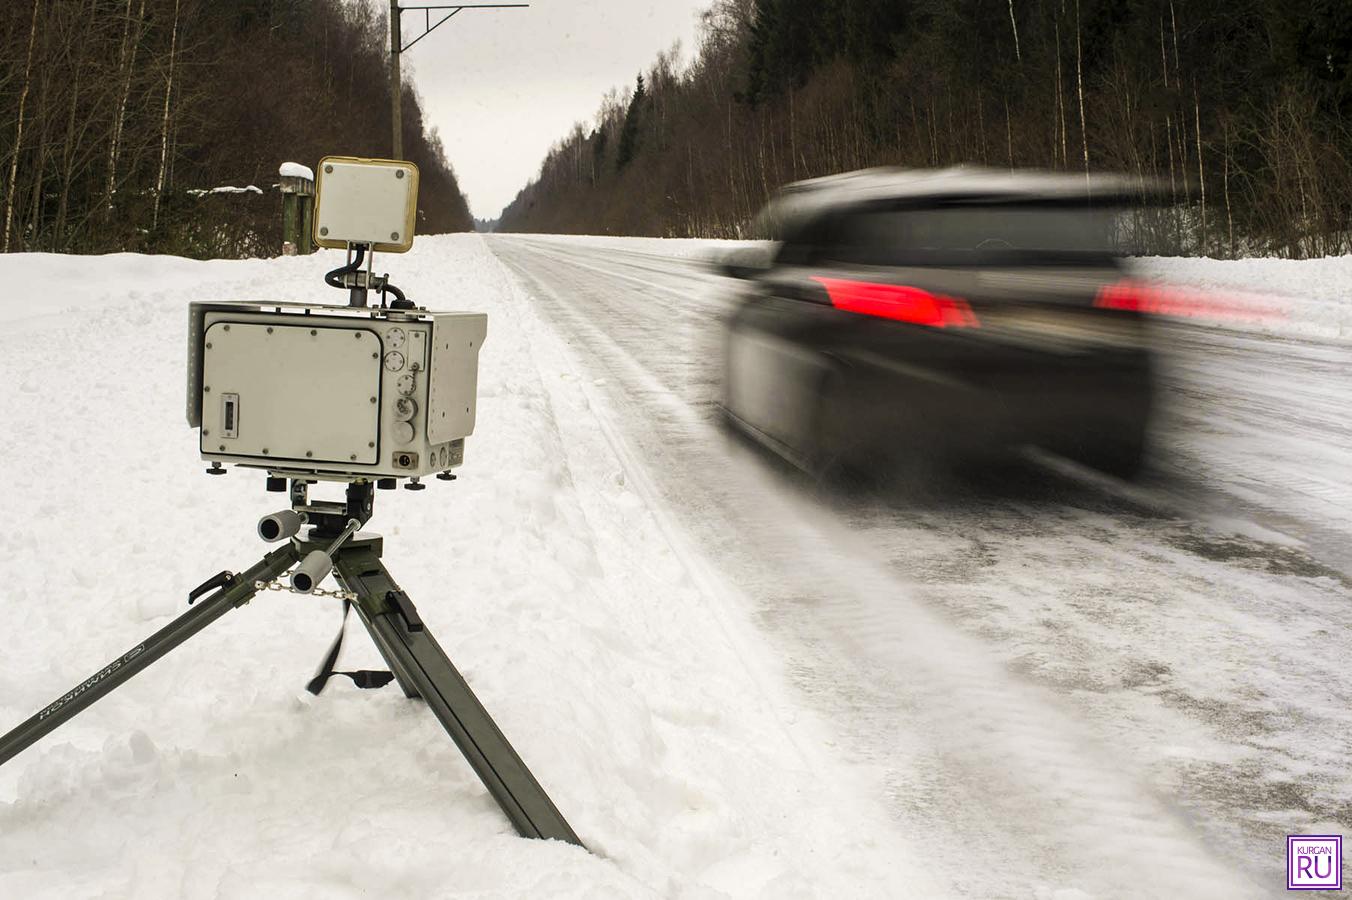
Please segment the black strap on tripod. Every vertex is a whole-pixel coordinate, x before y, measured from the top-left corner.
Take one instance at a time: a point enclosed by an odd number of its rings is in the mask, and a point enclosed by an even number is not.
[[[393,673],[388,671],[369,670],[347,671],[335,671],[334,667],[340,652],[345,632],[345,627],[351,604],[349,600],[344,599],[343,604],[342,622],[338,633],[316,675],[306,686],[306,690],[315,695],[320,695],[331,676],[338,675],[349,677],[358,688],[367,689],[380,688],[390,683],[394,678]]]

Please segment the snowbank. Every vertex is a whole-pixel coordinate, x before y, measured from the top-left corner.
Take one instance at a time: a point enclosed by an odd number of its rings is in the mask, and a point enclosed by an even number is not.
[[[1276,335],[1345,341],[1352,340],[1352,256],[1302,260],[1262,259],[1220,260],[1205,258],[1146,257],[1136,261],[1141,272],[1152,279],[1193,286],[1223,294],[1236,295],[1255,307],[1273,309],[1278,315],[1224,322],[1224,327]]]
[[[285,162],[280,165],[278,173],[282,177],[292,177],[301,178],[313,181],[314,177],[313,170],[307,166],[293,162]]]
[[[196,197],[202,197],[211,194],[241,194],[250,193],[262,195],[264,191],[255,185],[250,184],[244,187],[230,186],[220,186],[210,189],[191,189],[186,192],[190,195]]]
[[[430,713],[391,687],[371,693],[338,682],[317,700],[302,692],[338,621],[334,601],[266,592],[0,770],[0,897],[272,898],[605,896],[934,897],[943,895],[848,772],[828,760],[817,724],[787,698],[776,664],[732,597],[670,538],[643,475],[618,454],[568,354],[476,236],[422,238],[412,254],[387,260],[399,286],[433,307],[485,309],[491,325],[482,357],[479,425],[459,481],[420,493],[381,493],[372,529],[387,535],[387,561],[451,656],[591,850],[517,838]],[[6,382],[0,475],[10,487],[10,526],[0,539],[8,567],[0,614],[9,625],[0,662],[0,728],[9,728],[180,612],[188,589],[222,568],[240,569],[262,554],[253,523],[280,505],[254,473],[205,478],[182,414],[186,303],[195,298],[333,300],[320,278],[340,253],[262,261],[197,262],[161,257],[0,256],[0,278],[19,287],[0,301],[0,369]],[[345,648],[344,666],[379,666],[359,628]]]

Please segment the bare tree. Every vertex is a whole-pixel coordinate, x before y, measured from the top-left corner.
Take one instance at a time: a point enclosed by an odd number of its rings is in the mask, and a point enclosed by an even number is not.
[[[168,159],[171,99],[173,94],[176,50],[178,41],[180,0],[175,0],[171,30],[171,38],[165,79],[164,98],[160,132],[160,155],[155,186],[152,219],[152,230],[158,227],[160,206],[164,190]]]
[[[1196,86],[1194,83],[1194,100],[1195,128],[1199,181],[1201,217],[1201,233],[1200,237],[1201,251],[1205,255],[1208,246],[1206,194],[1206,185],[1202,147],[1200,104]]]
[[[136,18],[132,18],[132,0],[127,0],[119,55],[118,76],[119,93],[117,97],[107,157],[107,173],[104,204],[105,219],[111,215],[114,193],[116,189],[118,158],[127,105],[130,96],[132,79],[142,23],[144,19],[146,0],[140,0]]]
[[[8,182],[6,188],[3,243],[0,247],[0,252],[8,252],[10,247],[13,218],[14,198],[16,187],[19,157],[22,149],[25,109],[31,83],[32,63],[41,0],[34,0],[27,49],[26,59],[19,102],[14,146],[11,156]]]
[[[1089,182],[1090,172],[1089,151],[1085,113],[1083,74],[1081,34],[1080,2],[1076,0],[1076,75],[1083,157],[1087,186]]]

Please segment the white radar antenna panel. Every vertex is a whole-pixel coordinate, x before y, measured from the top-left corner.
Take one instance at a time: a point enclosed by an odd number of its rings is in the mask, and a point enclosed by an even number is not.
[[[344,248],[351,244],[367,244],[375,251],[399,253],[407,252],[412,247],[415,228],[419,173],[417,166],[407,161],[401,161],[332,156],[321,159],[317,175],[314,237],[316,245],[327,248]]]

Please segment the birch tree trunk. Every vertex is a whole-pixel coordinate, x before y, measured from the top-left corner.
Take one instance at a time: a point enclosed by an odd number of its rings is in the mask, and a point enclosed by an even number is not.
[[[988,159],[986,135],[984,127],[984,98],[979,87],[977,93],[977,105],[980,155],[983,166],[988,163]]]
[[[1194,104],[1196,144],[1198,160],[1200,201],[1201,205],[1201,243],[1202,255],[1206,254],[1208,242],[1208,229],[1205,186],[1204,165],[1202,150],[1202,139],[1200,127],[1200,104],[1196,85],[1194,85]]]
[[[1058,16],[1055,21],[1056,77],[1056,113],[1059,126],[1060,152],[1062,168],[1068,168],[1068,158],[1066,117],[1062,76],[1062,63]],[[1054,136],[1053,154],[1055,154],[1055,134]]]
[[[107,175],[104,204],[104,215],[105,221],[111,217],[113,196],[116,190],[116,174],[126,108],[130,94],[132,76],[139,43],[140,26],[143,21],[146,0],[140,0],[134,29],[131,14],[133,0],[127,0],[123,37],[119,57],[119,88],[107,160]]]
[[[1004,101],[1006,117],[1007,147],[1007,152],[1008,164],[1012,172],[1014,166],[1012,143],[1012,129],[1010,109],[1007,96]]]
[[[1224,124],[1225,146],[1223,172],[1223,191],[1226,210],[1228,257],[1234,258],[1235,252],[1233,222],[1229,183],[1230,145],[1229,131],[1230,127],[1228,117]]]
[[[1172,129],[1172,116],[1166,113],[1166,146],[1168,153],[1168,166],[1170,186],[1171,200],[1176,201],[1178,196],[1178,192],[1175,174],[1175,159]]]
[[[161,120],[161,146],[152,213],[152,230],[157,229],[159,209],[164,188],[168,158],[170,114],[174,77],[174,69],[180,6],[180,0],[175,0],[171,34],[171,44],[169,53],[163,109]]]
[[[1163,83],[1166,90],[1169,88],[1169,72],[1163,19],[1161,16],[1160,23],[1160,44],[1162,63]]]
[[[1177,23],[1175,13],[1174,0],[1170,0],[1169,4],[1174,50],[1175,64],[1174,68],[1175,72],[1175,82],[1181,84],[1180,80],[1181,76],[1181,67],[1179,49]]]
[[[1086,177],[1086,186],[1088,190],[1090,176],[1089,169],[1089,154],[1087,142],[1087,128],[1085,119],[1081,32],[1080,3],[1076,0],[1076,72],[1079,112],[1084,166]]]
[[[34,126],[38,140],[33,159],[32,172],[32,191],[29,214],[26,226],[31,244],[40,246],[40,235],[44,176],[49,149],[50,117],[48,113],[48,101],[51,91],[52,74],[50,68],[40,66],[39,71],[43,74],[40,81],[34,118]],[[44,52],[51,37],[51,30],[44,30]]]
[[[23,83],[20,94],[14,149],[12,153],[6,193],[3,242],[0,246],[0,252],[8,252],[10,247],[13,221],[13,209],[18,162],[22,147],[25,108],[31,80],[32,59],[41,0],[34,0]]]

